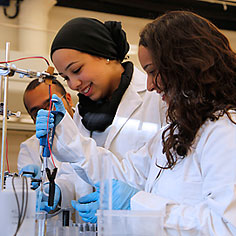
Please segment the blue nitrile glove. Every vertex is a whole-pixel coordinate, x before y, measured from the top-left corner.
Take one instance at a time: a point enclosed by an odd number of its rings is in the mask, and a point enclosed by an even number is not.
[[[72,207],[74,207],[79,213],[79,214],[85,222],[97,223],[97,218],[95,215],[98,208],[99,210],[99,194],[101,194],[97,191],[96,191],[92,193],[80,198],[78,201],[78,202],[74,200],[71,201]]]
[[[48,111],[46,110],[40,109],[38,112],[36,119],[36,137],[39,138],[39,139],[47,134],[47,127],[48,115]],[[56,110],[56,111],[60,112],[61,115],[56,117],[60,118],[56,120],[56,125],[59,123],[65,114],[66,112],[66,110],[62,101],[56,94],[52,94],[52,99],[57,100],[57,102],[53,102],[55,106]],[[54,114],[50,113],[50,115],[48,127],[49,129],[54,127]]]
[[[63,114],[64,116],[66,112],[66,110],[62,101],[61,98],[60,98],[55,94],[53,94],[52,97],[53,100],[57,100],[57,102],[54,102],[54,103],[56,110],[57,111]]]
[[[24,175],[24,176],[32,178],[36,180],[40,180],[41,176],[41,171],[39,166],[34,164],[30,164],[25,166],[20,170],[19,175]],[[31,184],[32,185],[32,189],[36,189],[39,186],[40,182],[33,181]],[[33,174],[31,174],[26,172],[30,172]],[[24,173],[25,172],[27,173]]]
[[[50,211],[55,209],[59,203],[61,199],[61,191],[58,185],[56,183],[55,185],[55,189],[54,202],[53,206],[48,206],[48,200],[49,186],[49,182],[45,183],[44,182],[43,189],[43,195],[39,188],[35,191],[37,191],[36,210],[37,212],[41,210],[49,212]]]
[[[99,182],[95,184],[96,190],[96,192],[94,192],[85,196],[80,198],[77,202],[73,200],[71,202],[73,207],[77,210],[84,221],[87,222],[96,223],[98,218],[94,215],[99,207],[100,199],[99,201],[100,193],[100,182]],[[112,183],[112,209],[115,210],[130,210],[130,200],[134,194],[135,195],[138,191],[140,191],[121,181],[115,180],[113,178]],[[104,197],[103,206],[109,207],[108,206],[108,195],[109,197],[108,190],[109,184],[106,180],[105,184],[104,193]]]
[[[40,109],[38,112],[36,119],[36,137],[39,138],[39,139],[47,134],[47,127],[48,115],[48,111],[46,110]],[[54,127],[54,116],[51,112],[50,114],[49,122],[48,126],[48,130],[49,129]]]

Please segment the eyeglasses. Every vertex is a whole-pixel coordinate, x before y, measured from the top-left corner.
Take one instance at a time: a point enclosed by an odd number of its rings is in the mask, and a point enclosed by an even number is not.
[[[30,113],[31,118],[35,121],[36,121],[37,114],[40,109],[48,110],[49,108],[50,102],[48,101],[46,102],[44,102],[46,103],[42,106],[36,109],[36,108],[31,112]]]
[[[29,112],[31,117],[34,121],[35,123],[37,115],[37,114],[40,109],[49,110],[50,102],[49,98],[42,106],[37,108],[36,110],[36,108],[31,112]],[[61,99],[65,98],[66,100],[66,98],[65,95],[67,94],[62,95],[60,98]]]

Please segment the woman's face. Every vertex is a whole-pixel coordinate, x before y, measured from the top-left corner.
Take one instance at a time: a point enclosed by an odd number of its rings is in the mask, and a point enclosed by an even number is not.
[[[138,55],[140,63],[142,67],[147,74],[147,87],[148,91],[152,91],[154,90],[161,95],[162,99],[163,100],[167,102],[167,97],[164,93],[162,89],[163,86],[162,85],[161,77],[159,73],[155,68],[153,62],[152,64],[152,59],[151,54],[147,48],[141,45],[139,47]]]
[[[54,52],[52,56],[52,60],[57,70],[60,74],[67,82],[68,86],[73,90],[77,91],[95,101],[104,98],[109,97],[112,93],[118,86],[120,81],[114,78],[114,73],[110,64],[107,60],[103,58],[99,58],[86,53],[83,53],[77,50],[69,49],[59,49]]]

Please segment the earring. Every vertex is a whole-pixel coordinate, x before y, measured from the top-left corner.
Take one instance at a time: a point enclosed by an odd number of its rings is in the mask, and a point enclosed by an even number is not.
[[[182,92],[183,96],[186,98],[190,97],[183,91]]]
[[[105,60],[107,61],[107,65],[110,61],[110,59]]]

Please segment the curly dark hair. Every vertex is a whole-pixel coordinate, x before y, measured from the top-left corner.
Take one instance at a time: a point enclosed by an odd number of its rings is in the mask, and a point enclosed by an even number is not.
[[[163,92],[168,95],[169,100],[168,103],[167,120],[168,124],[162,135],[163,147],[163,153],[165,153],[168,163],[166,168],[170,168],[174,167],[177,161],[185,157],[193,144],[196,135],[199,129],[208,118],[213,121],[226,114],[233,123],[236,123],[230,118],[229,109],[236,110],[236,54],[231,48],[228,40],[220,31],[216,26],[206,19],[191,12],[185,11],[171,11],[159,17],[152,22],[146,25],[140,34],[140,39],[139,44],[147,48],[151,54],[154,67],[160,73],[163,86]]]

